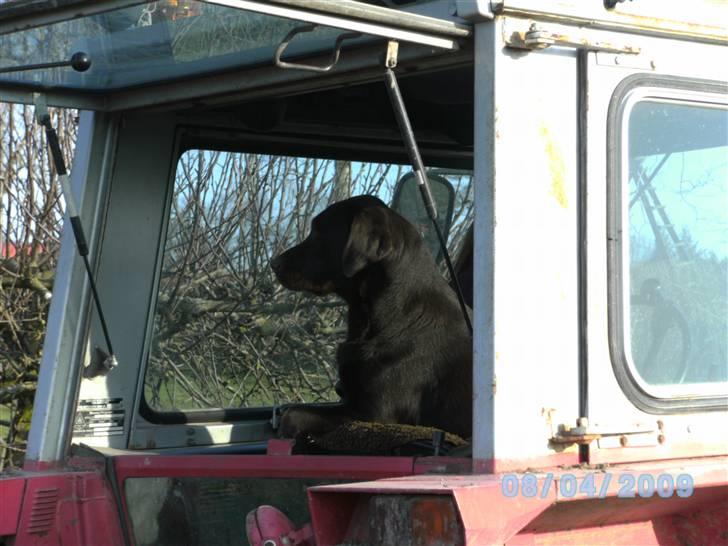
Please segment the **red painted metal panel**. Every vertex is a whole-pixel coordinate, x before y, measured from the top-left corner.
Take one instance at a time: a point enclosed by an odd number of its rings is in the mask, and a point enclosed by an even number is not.
[[[114,459],[117,474],[120,484],[128,477],[222,477],[319,478],[363,480],[378,479],[413,474],[414,458],[407,457],[308,456],[304,455],[289,456],[273,455],[125,455]]]
[[[531,521],[551,506],[556,500],[555,490],[549,490],[545,496],[538,495],[530,498],[519,496],[512,498],[503,498],[500,481],[487,487],[456,489],[454,495],[463,525],[465,530],[466,544],[503,544]]]
[[[417,475],[367,482],[325,485],[313,487],[308,490],[313,493],[323,492],[328,493],[356,493],[379,494],[451,494],[453,490],[460,488],[477,488],[486,491],[497,489],[500,495],[500,477],[496,475]]]
[[[617,546],[685,546],[685,543],[680,543],[670,520],[666,518],[658,521],[645,521],[609,526],[600,526],[581,529],[570,529],[540,534],[525,533],[517,535],[506,542],[506,546],[582,546],[586,545]],[[702,543],[706,545],[711,543]],[[701,543],[697,542],[696,546]]]
[[[2,478],[0,481],[0,498],[2,505],[2,509],[0,509],[0,536],[15,535],[17,530],[25,486],[25,478]]]
[[[336,494],[324,492],[312,495],[311,488],[308,493],[310,510],[315,538],[317,546],[325,546],[341,544],[344,540],[349,524],[352,520],[360,496],[356,494]]]
[[[319,545],[337,544],[341,541],[358,499],[358,495],[391,494],[405,495],[414,494],[439,494],[452,496],[459,512],[468,544],[495,544],[504,542],[556,501],[555,489],[544,497],[505,499],[502,493],[500,477],[493,475],[469,476],[440,476],[426,475],[392,479],[356,484],[339,484],[309,488],[310,505],[315,532]]]
[[[469,474],[473,473],[473,460],[469,458],[433,456],[431,457],[420,457],[414,460],[414,474]]]
[[[321,486],[308,489],[314,528],[321,545],[334,544],[341,539],[359,499],[372,495],[393,494],[397,495],[428,494],[450,495],[455,499],[466,534],[467,544],[506,543],[518,532],[524,534],[512,544],[551,544],[561,542],[573,544],[594,543],[595,536],[603,537],[595,543],[618,544],[642,543],[649,544],[672,544],[666,537],[673,536],[678,525],[669,516],[704,510],[708,507],[728,505],[728,457],[715,457],[680,461],[636,464],[595,469],[579,468],[552,469],[549,481],[547,472],[538,473],[537,495],[529,499],[519,494],[512,498],[505,496],[501,488],[502,475],[439,476],[435,475],[414,476],[359,483]],[[666,499],[655,495],[649,498],[618,498],[622,486],[617,477],[622,475],[651,476],[655,479],[662,474],[690,474],[694,484],[693,494],[686,498],[675,495]],[[588,488],[579,488],[586,478],[595,479],[595,487],[598,492],[608,472],[612,479],[604,490],[604,498],[590,498]],[[705,518],[716,528],[728,532],[728,510],[723,510],[722,517],[717,513]],[[560,492],[559,482],[567,474],[576,481],[576,493],[573,498]],[[568,532],[573,532],[574,541],[565,542]]]
[[[293,449],[295,445],[295,440],[287,439],[268,439],[267,446],[266,455],[283,455],[288,456],[292,455]]]
[[[14,544],[18,546],[72,546],[122,546],[123,540],[114,498],[104,476],[100,472],[78,471],[67,471],[50,474],[33,475],[26,472],[26,485],[24,499]]]
[[[581,546],[585,544],[614,545],[631,546],[637,544],[647,546],[683,546],[687,545],[728,546],[728,498],[720,502],[710,501],[697,510],[693,507],[673,515],[624,524],[590,526],[583,528],[556,529],[540,533],[524,532],[507,541],[506,546]],[[563,521],[563,525],[569,525],[569,521]],[[596,505],[595,510],[601,509]]]
[[[707,488],[697,488],[690,498],[682,498],[675,496],[668,498],[661,498],[657,496],[650,498],[619,498],[615,496],[588,499],[582,496],[568,501],[561,499],[548,510],[524,527],[524,532],[544,533],[573,528],[583,528],[618,525],[639,521],[646,521],[682,512],[699,509],[706,505],[719,502],[728,496],[728,488],[711,487]]]
[[[688,544],[692,545],[705,544],[713,546],[728,546],[728,497],[721,502],[711,503],[699,511],[683,512],[672,517],[672,524],[681,546]]]

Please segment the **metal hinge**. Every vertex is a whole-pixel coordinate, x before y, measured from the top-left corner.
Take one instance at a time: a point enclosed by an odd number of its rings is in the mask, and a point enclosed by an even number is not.
[[[588,419],[585,417],[580,417],[577,421],[577,426],[573,427],[563,424],[559,426],[556,434],[550,439],[551,443],[564,445],[577,444],[582,444],[587,445],[597,439],[601,438],[601,434],[588,432]]]
[[[658,422],[657,430],[651,427],[637,426],[628,430],[624,428],[609,432],[590,429],[588,419],[581,416],[577,421],[577,427],[571,427],[562,424],[558,427],[558,431],[550,440],[552,444],[567,445],[575,444],[588,445],[597,439],[600,448],[609,447],[642,447],[648,445],[654,445],[664,442],[664,435],[662,429],[662,423]]]
[[[508,24],[504,28],[506,45],[513,48],[529,50],[541,50],[552,46],[563,47],[603,52],[629,54],[635,55],[640,53],[641,49],[635,46],[599,39],[593,34],[588,33],[582,29],[577,29],[556,25],[546,25],[531,23],[526,30],[522,25],[523,21],[520,21],[520,28],[514,28]]]

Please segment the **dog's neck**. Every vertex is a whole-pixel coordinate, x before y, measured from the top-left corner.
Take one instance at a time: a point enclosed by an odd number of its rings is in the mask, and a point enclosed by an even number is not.
[[[395,336],[400,333],[393,329],[393,324],[405,328],[421,318],[421,308],[411,303],[420,299],[420,294],[413,291],[413,287],[418,285],[421,277],[428,277],[425,285],[429,286],[433,283],[446,283],[429,255],[422,256],[415,252],[415,259],[406,262],[393,260],[370,265],[365,274],[358,275],[341,295],[348,305],[348,330],[347,341],[352,341],[370,339],[384,333]]]

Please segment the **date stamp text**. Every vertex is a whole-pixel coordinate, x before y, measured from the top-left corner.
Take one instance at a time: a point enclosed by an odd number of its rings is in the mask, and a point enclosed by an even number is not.
[[[529,498],[539,497],[546,498],[553,489],[563,498],[585,497],[590,498],[604,498],[615,494],[610,492],[616,487],[616,496],[620,498],[650,498],[656,496],[668,499],[674,495],[685,498],[692,496],[694,489],[694,481],[692,475],[686,473],[675,475],[665,473],[660,475],[627,473],[615,474],[607,472],[595,472],[577,475],[569,473],[560,474],[555,477],[553,473],[535,474],[530,473],[522,474],[507,473],[502,476],[501,489],[503,496],[510,498],[519,496]]]

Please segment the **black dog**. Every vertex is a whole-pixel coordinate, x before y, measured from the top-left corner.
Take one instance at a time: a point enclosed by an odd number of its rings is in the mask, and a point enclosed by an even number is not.
[[[336,293],[348,303],[348,339],[338,347],[337,360],[340,382],[337,388],[343,403],[335,406],[289,408],[282,416],[280,432],[283,437],[294,437],[301,433],[316,434],[324,433],[349,420],[410,424],[437,427],[467,438],[471,435],[472,378],[471,340],[454,293],[441,274],[415,227],[374,196],[359,196],[333,204],[312,220],[311,233],[303,242],[273,259],[271,265],[283,286],[295,291],[308,291],[318,295]]]

